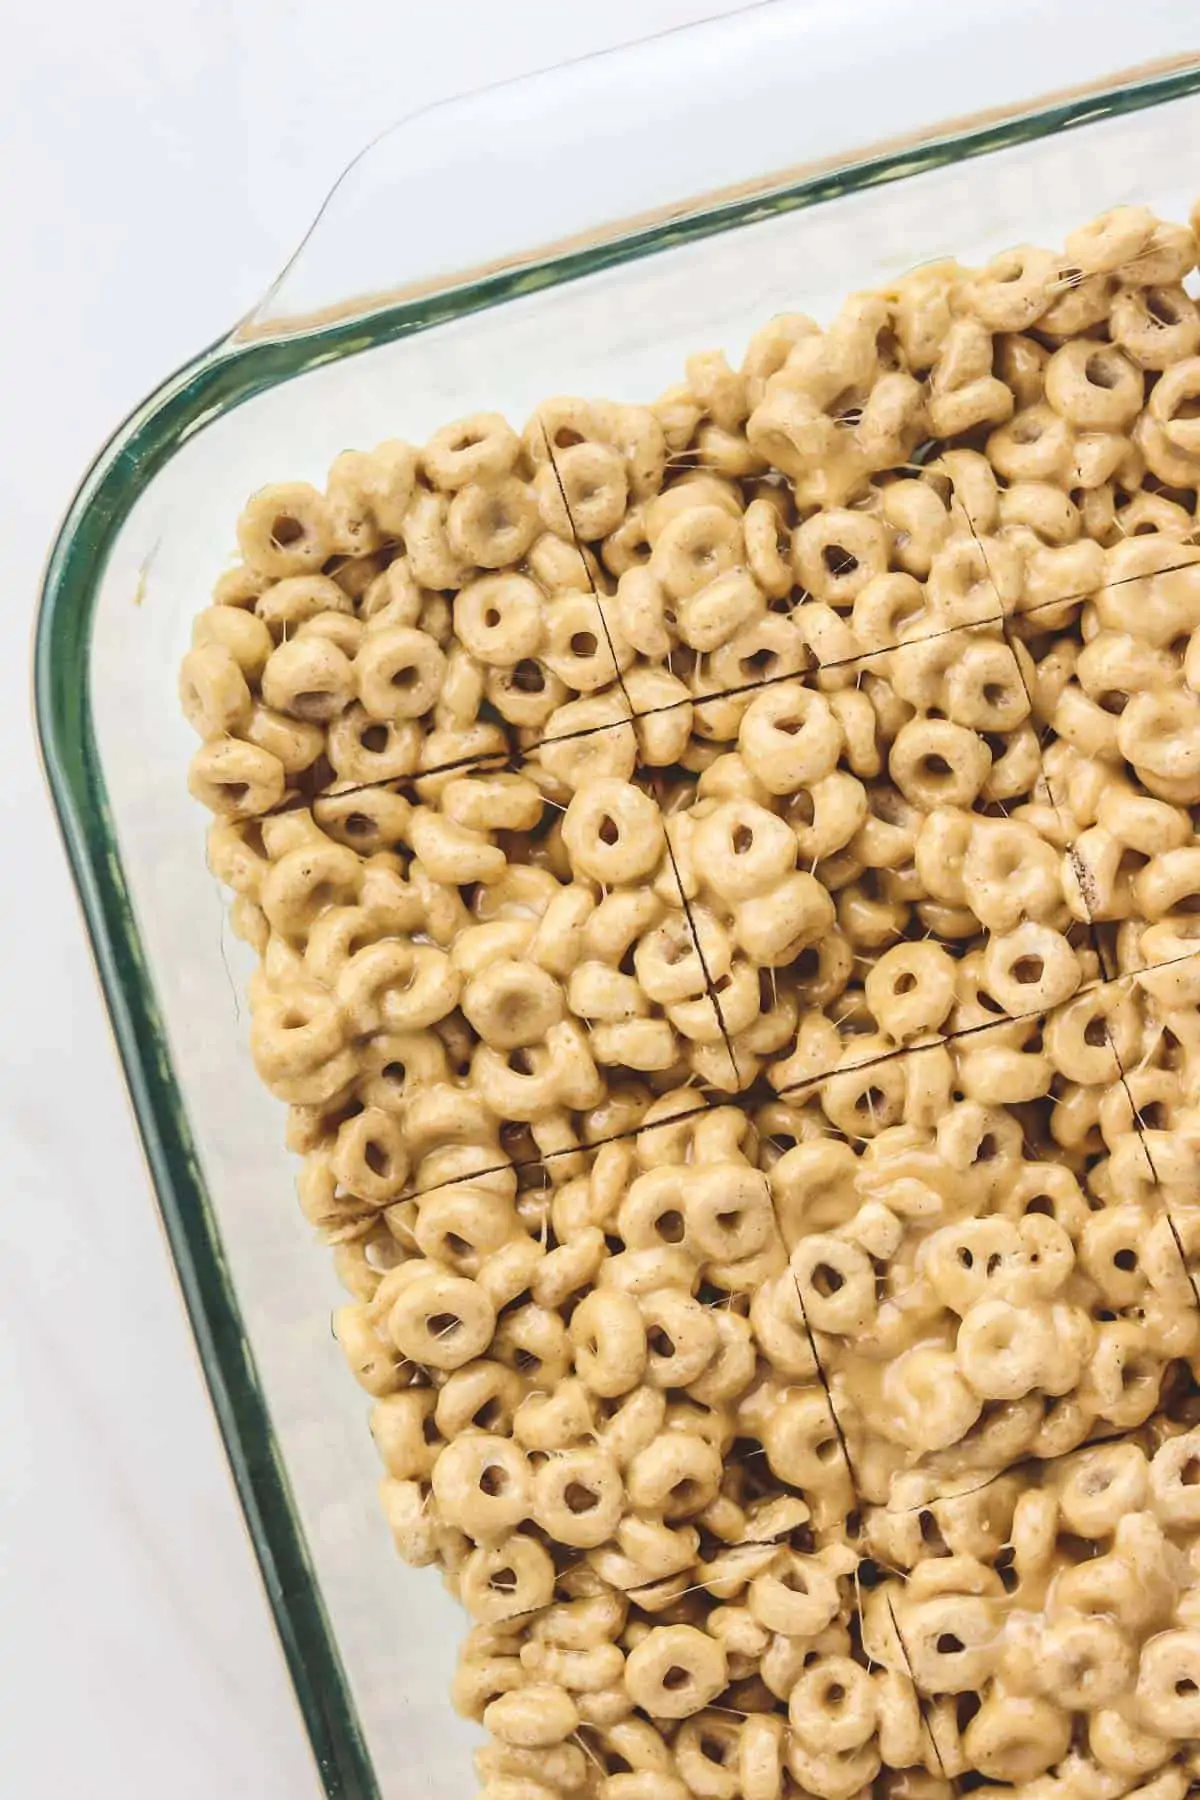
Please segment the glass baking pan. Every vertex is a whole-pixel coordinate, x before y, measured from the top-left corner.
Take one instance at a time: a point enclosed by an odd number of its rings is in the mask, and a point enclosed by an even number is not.
[[[736,362],[751,331],[778,310],[829,317],[845,294],[951,252],[973,263],[1016,241],[1052,244],[1105,206],[1135,200],[1182,219],[1200,190],[1200,65],[1187,4],[975,5],[950,13],[917,0],[879,0],[852,8],[767,4],[416,114],[363,154],[334,191],[302,248],[254,314],[165,383],[116,432],[82,483],[49,559],[37,635],[36,701],[43,754],[184,1296],[326,1795],[344,1800],[458,1800],[472,1792],[473,1728],[453,1716],[446,1698],[463,1617],[433,1576],[398,1564],[376,1501],[377,1467],[365,1411],[325,1323],[341,1292],[296,1205],[281,1112],[252,1071],[239,999],[252,959],[223,924],[223,901],[204,861],[204,817],[185,792],[193,740],[176,701],[176,672],[195,614],[226,561],[243,498],[269,479],[321,479],[336,452],[398,434],[416,442],[464,412],[496,408],[519,424],[555,391],[647,401],[680,377],[690,351],[722,345]]]

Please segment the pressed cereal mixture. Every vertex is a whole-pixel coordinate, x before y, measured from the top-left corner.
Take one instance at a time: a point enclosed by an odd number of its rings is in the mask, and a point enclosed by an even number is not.
[[[519,429],[488,411],[449,424],[420,450],[397,439],[334,461],[324,491],[294,480],[255,493],[237,522],[241,556],[196,621],[180,694],[202,742],[189,774],[237,930],[257,951],[250,1040],[260,1077],[287,1106],[301,1200],[349,1291],[336,1334],[373,1407],[384,1506],[401,1556],[437,1567],[470,1616],[452,1699],[491,1734],[477,1758],[483,1800],[943,1800],[969,1793],[1040,1800],[1182,1800],[1200,1768],[1200,310],[1183,285],[1199,256],[1194,230],[1124,206],[1072,234],[1061,253],[1022,246],[975,270],[944,261],[851,300],[825,331],[800,313],[769,320],[734,368],[718,350],[690,356],[681,382],[649,405],[554,397]]]

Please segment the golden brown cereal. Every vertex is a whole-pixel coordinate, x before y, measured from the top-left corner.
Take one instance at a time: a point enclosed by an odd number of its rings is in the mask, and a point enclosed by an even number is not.
[[[659,1718],[682,1718],[701,1711],[723,1687],[727,1671],[724,1649],[716,1640],[690,1626],[680,1625],[653,1628],[629,1655],[624,1678],[632,1700]]]
[[[1022,246],[976,271],[940,262],[848,303],[824,331],[801,314],[771,320],[736,363],[702,350],[653,407],[558,396],[518,429],[489,411],[447,425],[418,452],[398,439],[335,457],[323,491],[300,480],[259,490],[237,524],[242,562],[220,578],[181,666],[180,702],[200,738],[188,785],[213,814],[208,860],[259,963],[250,985],[252,1056],[288,1109],[301,1205],[349,1293],[334,1332],[372,1407],[385,1513],[401,1555],[440,1568],[471,1616],[453,1702],[492,1733],[477,1762],[487,1800],[708,1798],[946,1800],[961,1776],[1030,1798],[1183,1800],[1200,1730],[1200,1387],[1200,848],[1200,550],[1192,545],[1200,478],[1200,314],[1183,283],[1197,256],[1194,231],[1119,205],[1051,251]]]
[[[332,550],[332,536],[327,507],[322,495],[308,483],[294,482],[265,487],[251,498],[238,521],[239,546],[248,565],[257,573],[272,579],[318,571]]]

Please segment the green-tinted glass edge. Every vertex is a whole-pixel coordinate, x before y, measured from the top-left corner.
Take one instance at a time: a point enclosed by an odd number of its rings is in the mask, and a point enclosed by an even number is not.
[[[308,370],[526,294],[701,238],[1065,130],[1159,105],[1200,91],[1200,63],[1163,77],[1142,80],[859,163],[410,302],[299,335],[235,344],[223,338],[168,380],[119,427],[88,471],[57,535],[44,576],[35,640],[35,712],[43,761],[191,1325],[276,1624],[328,1800],[379,1800],[379,1790],[283,1467],[171,1059],[121,862],[93,730],[88,655],[98,587],[113,543],[137,499],[185,439],[252,396]]]

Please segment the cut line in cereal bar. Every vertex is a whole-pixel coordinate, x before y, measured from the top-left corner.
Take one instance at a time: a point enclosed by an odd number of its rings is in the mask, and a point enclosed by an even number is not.
[[[1182,284],[1198,257],[1194,228],[1118,206],[1050,252],[1024,245],[975,270],[942,261],[847,302],[827,329],[796,312],[769,321],[737,362],[701,348],[658,401],[547,398],[519,431],[492,410],[336,460],[323,488],[287,481],[254,495],[237,527],[243,556],[198,622],[180,693],[201,740],[190,782],[214,814],[208,858],[258,963],[250,985],[252,1060],[287,1114],[301,1203],[348,1291],[334,1333],[372,1408],[385,1512],[400,1554],[440,1569],[470,1616],[453,1702],[490,1735],[477,1760],[485,1800],[599,1790],[814,1795],[1066,1788],[1088,1795],[1156,1783],[1156,1800],[1183,1800],[1200,1723],[1200,1645],[1190,1584],[1200,1475],[1200,1148],[1191,1069],[1200,1045],[1200,546],[1200,309]]]

